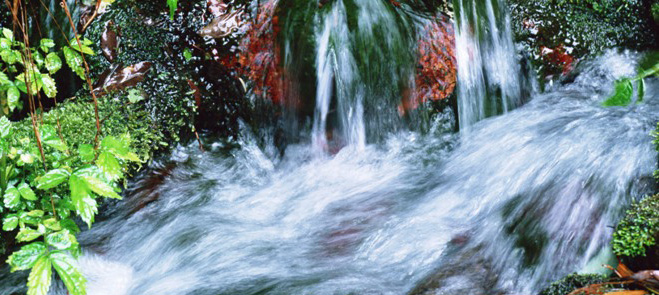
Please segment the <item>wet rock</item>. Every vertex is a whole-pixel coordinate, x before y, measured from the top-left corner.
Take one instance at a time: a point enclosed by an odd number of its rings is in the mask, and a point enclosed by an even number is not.
[[[142,62],[126,67],[118,66],[102,74],[93,91],[96,96],[103,96],[108,93],[114,91],[122,90],[136,85],[144,80],[152,65],[150,62]]]
[[[542,82],[556,78],[569,73],[577,62],[587,57],[595,56],[610,48],[627,48],[637,50],[657,48],[657,26],[653,23],[649,1],[637,0],[582,2],[565,1],[557,3],[551,0],[513,0],[509,1],[511,9],[511,20],[514,31],[515,41],[523,45],[540,77]]]
[[[233,33],[238,32],[240,27],[242,24],[241,16],[242,18],[242,11],[233,11],[235,12],[228,13],[219,17],[217,17],[199,31],[199,35],[204,37],[219,38],[223,38],[228,36]]]
[[[120,40],[118,31],[113,21],[111,20],[106,23],[104,32],[101,37],[101,42],[100,46],[103,53],[107,60],[111,63],[116,59],[117,53],[117,48],[119,45]]]

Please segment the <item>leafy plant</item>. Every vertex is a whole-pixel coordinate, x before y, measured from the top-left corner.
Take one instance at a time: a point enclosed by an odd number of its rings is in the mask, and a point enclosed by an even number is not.
[[[172,19],[173,20],[175,12],[176,12],[178,4],[178,0],[167,0],[167,5],[169,6],[170,12],[169,10],[170,15],[170,19]]]
[[[0,117],[0,195],[2,199],[0,210],[3,231],[14,233],[16,241],[23,244],[19,250],[11,254],[7,260],[12,272],[30,270],[27,285],[29,295],[46,295],[51,285],[53,268],[71,295],[86,294],[86,281],[77,265],[76,260],[81,251],[76,235],[80,230],[74,220],[78,217],[90,228],[98,211],[98,198],[109,198],[120,199],[118,183],[123,178],[129,163],[141,161],[130,149],[131,139],[127,133],[121,136],[105,136],[98,145],[79,142],[69,147],[57,121],[57,125],[39,124],[33,102],[30,109],[31,134],[20,125],[9,121],[7,116],[21,105],[20,96],[21,92],[32,98],[42,92],[48,97],[55,97],[57,90],[55,81],[50,75],[61,69],[62,63],[59,54],[50,50],[56,45],[49,39],[42,39],[37,48],[30,48],[15,39],[11,30],[3,29],[0,39],[0,96],[3,100],[3,113]],[[84,39],[79,43],[75,41],[61,49],[68,66],[84,80],[85,72],[81,54],[93,55],[90,41]]]
[[[21,93],[33,96],[43,93],[46,97],[53,98],[57,95],[57,89],[52,75],[59,71],[63,67],[60,52],[52,51],[55,46],[54,40],[48,39],[41,39],[38,47],[29,48],[22,42],[16,39],[12,31],[6,28],[2,28],[2,36],[0,36],[0,103],[2,116],[6,116],[17,109],[22,109]],[[69,67],[83,79],[85,78],[82,58],[79,52],[91,55],[95,54],[88,46],[92,42],[84,39],[81,47],[74,43],[61,49],[61,53],[64,57]]]
[[[615,82],[615,90],[613,95],[603,102],[603,106],[607,107],[616,106],[626,106],[631,103],[634,90],[633,84],[636,83],[637,97],[637,103],[642,102],[645,94],[645,83],[644,79],[650,76],[659,76],[659,54],[655,53],[650,53],[642,62],[637,76],[633,78],[624,78]]]
[[[614,253],[618,256],[632,257],[645,256],[647,248],[656,245],[655,235],[659,232],[659,194],[648,198],[636,204],[632,205],[632,208],[628,210],[626,216],[617,226],[613,236],[612,244]]]

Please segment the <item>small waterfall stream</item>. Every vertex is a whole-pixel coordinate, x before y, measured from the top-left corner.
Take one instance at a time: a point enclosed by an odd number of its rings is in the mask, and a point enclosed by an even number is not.
[[[490,116],[508,112],[521,104],[522,96],[522,87],[519,62],[512,39],[512,32],[505,0],[487,0],[483,1],[459,0],[455,2],[456,10],[456,51],[458,63],[458,86],[459,118],[462,131],[469,132],[474,123]]]
[[[533,294],[551,281],[574,271],[594,271],[609,258],[608,244],[613,226],[633,199],[655,189],[652,176],[657,158],[649,133],[656,126],[659,110],[659,82],[647,80],[646,102],[626,108],[602,108],[601,102],[611,90],[612,81],[634,73],[638,54],[611,52],[583,66],[574,82],[558,86],[544,94],[537,94],[522,106],[518,66],[502,1],[494,0],[477,5],[467,0],[458,2],[459,122],[466,132],[454,133],[455,119],[449,109],[435,118],[428,133],[405,127],[395,107],[414,70],[410,49],[414,22],[395,13],[388,0],[331,0],[313,16],[313,51],[293,38],[282,40],[287,68],[304,69],[304,61],[314,63],[313,70],[293,73],[314,83],[313,92],[303,92],[314,104],[307,140],[290,144],[279,154],[269,131],[243,129],[238,149],[219,141],[208,145],[206,153],[200,153],[196,143],[177,147],[168,158],[161,159],[129,185],[124,200],[109,205],[92,229],[82,233],[79,240],[85,252],[79,262],[88,280],[88,295],[342,294]],[[0,275],[0,295],[24,291],[25,273]],[[341,147],[329,153],[326,147],[333,139],[342,141]],[[50,292],[54,295],[67,294],[59,282]]]

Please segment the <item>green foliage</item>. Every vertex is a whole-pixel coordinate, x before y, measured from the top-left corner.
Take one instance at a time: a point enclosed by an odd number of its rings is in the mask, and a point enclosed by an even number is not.
[[[70,68],[84,79],[84,71],[82,57],[76,50],[93,56],[93,50],[87,46],[92,44],[86,39],[82,39],[83,44],[82,49],[76,44],[64,47],[59,51],[52,51],[55,46],[54,40],[48,39],[41,39],[37,48],[27,48],[24,43],[16,39],[12,31],[3,27],[0,40],[0,115],[6,116],[18,109],[23,109],[21,94],[37,95],[42,92],[46,97],[53,98],[57,95],[57,88],[51,75],[57,73],[62,67],[62,60],[59,54],[63,55]]]
[[[567,276],[562,279],[552,283],[551,285],[541,291],[539,295],[564,295],[570,293],[576,289],[584,287],[591,284],[595,284],[605,282],[607,281],[608,277],[603,275],[589,274],[578,274],[574,273]]]
[[[119,181],[124,178],[130,163],[141,163],[140,156],[131,149],[132,140],[128,129],[133,126],[141,136],[140,129],[125,120],[139,118],[136,124],[143,124],[141,128],[148,129],[143,112],[121,109],[127,103],[126,99],[106,103],[99,113],[105,117],[102,140],[94,148],[96,132],[94,108],[90,102],[82,99],[77,103],[69,103],[46,114],[37,114],[38,120],[27,118],[19,122],[10,122],[7,116],[18,107],[19,98],[16,91],[36,96],[41,90],[47,97],[55,97],[58,87],[50,75],[62,68],[62,61],[58,54],[49,50],[55,46],[52,40],[42,39],[37,48],[28,48],[22,43],[15,40],[12,31],[3,28],[0,40],[0,91],[3,102],[3,113],[0,117],[0,196],[3,200],[0,209],[3,231],[15,233],[15,240],[21,244],[21,248],[10,255],[7,260],[12,272],[30,270],[27,294],[47,294],[51,284],[53,267],[71,295],[86,294],[85,288],[86,282],[75,261],[80,254],[80,247],[75,235],[80,231],[74,219],[79,218],[91,227],[98,209],[98,201],[107,198],[120,199]],[[90,40],[82,39],[82,47],[75,43],[63,48],[62,52],[70,68],[83,79],[85,75],[80,54],[93,55]],[[147,136],[147,141],[158,137]]]
[[[634,91],[633,82],[636,82],[637,96],[637,103],[642,102],[645,94],[645,84],[644,79],[649,76],[653,76],[659,75],[659,55],[656,53],[649,53],[641,63],[636,77],[632,78],[624,78],[617,81],[616,80],[614,93],[608,99],[603,102],[603,106],[607,107],[616,106],[627,106],[632,102],[632,98]]]
[[[659,233],[659,194],[647,198],[638,203],[632,205],[631,209],[628,210],[623,220],[618,224],[614,233],[612,242],[613,252],[619,256],[632,257],[645,256],[648,248],[656,245],[656,238]]]
[[[167,0],[167,4],[169,7],[170,15],[170,19],[172,20],[174,19],[174,15],[177,9],[178,4],[178,0]]]

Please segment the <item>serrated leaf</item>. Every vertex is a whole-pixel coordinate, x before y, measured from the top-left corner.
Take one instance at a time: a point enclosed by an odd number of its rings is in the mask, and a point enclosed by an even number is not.
[[[52,233],[46,236],[45,240],[47,244],[57,249],[62,250],[67,249],[72,246],[73,242],[70,238],[70,235],[68,230],[65,229],[60,231]]]
[[[33,267],[28,278],[28,284],[27,282],[28,290],[27,295],[46,295],[51,285],[52,273],[51,259],[47,256],[41,256],[36,262]]]
[[[15,214],[10,214],[3,218],[3,224],[2,229],[5,231],[13,231],[18,225],[18,216]]]
[[[631,103],[633,91],[633,87],[630,79],[623,79],[615,82],[615,90],[614,94],[605,101],[604,100],[603,106],[607,107],[616,106],[626,106]]]
[[[58,231],[62,229],[62,227],[59,221],[54,218],[50,218],[43,221],[43,225],[47,228],[54,231]]]
[[[43,232],[29,228],[28,229],[27,227],[20,230],[16,237],[16,240],[23,242],[27,242],[35,240],[43,234]]]
[[[70,295],[86,295],[86,280],[80,271],[75,259],[71,255],[61,252],[51,252],[50,257],[52,264],[60,278],[64,283]]]
[[[8,39],[11,41],[13,41],[14,36],[12,31],[6,28],[3,28],[2,31],[3,35]]]
[[[62,66],[62,62],[59,56],[55,53],[49,53],[46,57],[46,69],[52,74],[56,73]]]
[[[95,155],[93,146],[89,144],[81,144],[78,148],[78,153],[80,157],[83,162],[92,162],[94,159]]]
[[[10,121],[4,116],[3,116],[1,117],[0,118],[0,138],[6,138],[10,135],[12,134],[12,125]]]
[[[52,98],[54,98],[57,94],[57,89],[55,81],[52,77],[46,74],[43,74],[41,78],[42,83],[43,87],[43,90],[47,97]]]
[[[8,85],[13,85],[13,84],[6,74],[2,72],[0,72],[0,86]]]
[[[111,181],[114,181],[121,178],[123,174],[121,166],[114,155],[109,152],[104,150],[99,156],[96,162],[97,166],[102,170],[106,178]]]
[[[40,40],[40,47],[42,47],[42,51],[43,49],[45,53],[46,52],[48,51],[48,48],[52,48],[55,47],[55,44],[53,40],[52,39],[44,38]]]
[[[93,43],[89,40],[85,39],[80,39],[80,45],[78,42],[75,38],[71,40],[71,42],[70,47],[75,50],[83,53],[89,55],[95,55],[95,52],[87,45],[91,45]]]
[[[89,176],[83,176],[80,178],[84,179],[88,187],[95,193],[101,196],[110,198],[121,199],[121,196],[116,193],[110,185],[97,178]]]
[[[8,187],[10,188],[7,188],[3,197],[3,199],[4,207],[10,209],[17,209],[20,204],[20,194],[17,188],[13,187]]]
[[[64,54],[65,60],[68,66],[82,79],[86,79],[85,76],[85,71],[83,67],[83,63],[81,55],[74,50],[68,47],[65,47],[62,49]]]
[[[19,89],[15,86],[9,86],[7,90],[7,97],[9,109],[13,112],[15,108],[19,106],[20,98],[20,93]]]
[[[30,244],[23,246],[20,250],[15,252],[8,258],[7,262],[11,267],[11,272],[29,269],[29,268],[33,267],[37,260],[45,254],[47,250],[47,246],[43,243],[39,242],[35,242]]]
[[[69,219],[64,219],[60,221],[61,227],[68,230],[69,232],[74,233],[79,233],[80,231],[79,227],[77,225],[73,220]]]
[[[67,170],[59,168],[61,169],[57,169],[51,170],[46,174],[37,180],[37,188],[44,190],[53,188],[57,186],[65,181],[69,178],[70,174]]]
[[[67,150],[67,146],[63,143],[61,139],[58,135],[54,127],[50,125],[43,125],[41,129],[41,139],[44,144],[51,147],[63,152]]]
[[[69,186],[71,193],[71,199],[72,203],[75,208],[77,213],[82,219],[90,227],[94,220],[94,217],[97,212],[97,204],[95,200],[91,197],[90,191],[85,180],[75,175],[71,175],[69,179]]]
[[[20,194],[24,199],[28,200],[33,201],[37,200],[36,196],[34,192],[29,185],[24,182],[22,182],[17,188]]]
[[[33,217],[37,217],[40,218],[44,216],[45,212],[42,210],[33,210],[28,212],[27,211],[27,216]]]

